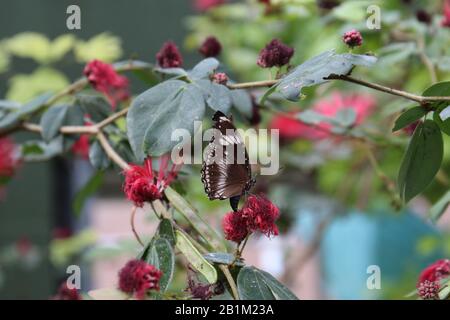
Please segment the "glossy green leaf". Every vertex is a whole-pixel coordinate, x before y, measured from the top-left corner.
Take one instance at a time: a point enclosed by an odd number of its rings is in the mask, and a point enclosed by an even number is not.
[[[423,123],[418,125],[412,137],[407,150],[403,158],[398,177],[398,184],[401,197],[405,203],[423,191],[431,182],[439,169],[442,162],[443,154],[443,142],[442,135],[438,126],[431,120],[427,120]]]
[[[450,204],[450,191],[448,191],[430,208],[429,212],[429,216],[432,221],[436,222],[442,215],[446,210]]]
[[[239,295],[241,300],[275,300],[276,298],[272,291],[266,283],[263,276],[259,271],[259,270],[253,267],[243,267],[240,271],[237,278],[237,284]]]
[[[206,222],[202,218],[194,208],[181,196],[173,189],[171,187],[167,187],[164,192],[169,201],[172,205],[186,220],[190,221],[192,225],[199,233],[204,235],[207,241],[213,245],[216,250],[221,250],[226,251],[226,248],[221,238],[213,228]]]
[[[44,161],[53,158],[53,157],[62,153],[64,149],[63,146],[63,136],[59,136],[51,140],[48,144],[43,141],[27,141],[21,149],[27,151],[27,153],[23,155],[24,160],[32,162],[33,161]]]
[[[69,106],[67,105],[58,105],[49,108],[43,115],[41,119],[40,124],[42,128],[42,136],[44,141],[48,142],[52,139],[57,136],[62,125],[64,124],[68,110]]]
[[[197,86],[193,84],[186,84],[174,95],[173,94],[167,99],[147,118],[148,126],[144,136],[144,153],[154,156],[159,156],[171,151],[179,142],[171,138],[175,130],[187,130],[193,136],[196,129],[194,122],[202,120],[205,112],[205,103],[203,94]]]
[[[213,252],[211,253],[207,253],[203,255],[205,259],[212,263],[220,264],[229,265],[233,264],[237,266],[244,266],[243,260],[239,260],[235,261],[235,256],[232,254],[224,252]]]
[[[230,107],[231,109],[232,100],[230,91],[226,86],[211,82],[208,80],[201,80],[197,82],[201,88],[206,97],[206,102],[209,107],[215,111],[220,111],[224,113],[224,114],[228,114]]]
[[[100,96],[88,95],[81,94],[76,96],[76,102],[82,109],[85,113],[89,114],[91,120],[96,123],[102,121],[112,113],[112,107],[104,98]]]
[[[217,59],[213,58],[206,58],[198,63],[188,74],[189,76],[192,80],[207,79],[212,75],[219,66],[219,62]]]
[[[94,141],[91,145],[89,151],[89,159],[93,167],[98,170],[103,170],[107,168],[110,164],[111,162],[108,156],[103,149],[101,145],[98,141]]]
[[[277,300],[298,300],[298,299],[287,287],[272,276],[272,275],[265,271],[261,270],[259,270],[263,276],[264,280],[269,287],[271,289]]]
[[[130,144],[138,162],[142,162],[146,156],[144,152],[144,139],[147,129],[154,123],[155,115],[163,109],[179,92],[185,84],[185,82],[178,80],[168,80],[147,90],[135,98],[132,103],[129,111],[127,115],[127,132]]]
[[[161,221],[158,228],[158,233],[159,237],[166,239],[173,246],[174,246],[176,242],[176,238],[174,230],[172,223],[169,219],[161,219]]]
[[[427,110],[423,107],[422,106],[418,106],[409,109],[401,114],[397,119],[395,122],[394,128],[391,130],[394,132],[404,128],[410,125],[426,115],[427,114]]]
[[[99,188],[102,184],[104,176],[104,172],[99,170],[95,174],[91,176],[89,180],[76,194],[73,201],[72,207],[75,215],[80,215],[87,199],[93,195]]]
[[[172,247],[168,240],[161,238],[153,239],[146,259],[148,263],[154,266],[163,273],[160,282],[160,291],[165,292],[169,285],[172,279],[174,271],[175,257]]]
[[[347,54],[337,54],[333,51],[327,51],[305,62],[294,69],[285,77],[280,80],[275,86],[277,91],[286,99],[292,101],[298,101],[302,88],[320,84],[328,81],[326,78],[332,75],[347,75],[356,65],[371,66],[378,60],[375,57],[366,55]]]
[[[437,123],[441,130],[443,132],[448,135],[450,135],[450,105],[446,105],[444,104],[440,106],[439,106],[435,112],[434,111],[433,118],[436,123]]]
[[[253,106],[252,99],[248,92],[245,90],[238,89],[240,90],[230,90],[230,94],[232,105],[233,107],[237,109],[240,113],[248,118],[251,118],[253,114]]]
[[[176,237],[177,239],[176,246],[186,258],[192,266],[195,269],[204,276],[208,283],[213,284],[217,282],[217,272],[215,268],[208,262],[196,248],[183,233],[176,229]]]

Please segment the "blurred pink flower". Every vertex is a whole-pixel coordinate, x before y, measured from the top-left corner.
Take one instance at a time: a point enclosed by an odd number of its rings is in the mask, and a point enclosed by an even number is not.
[[[444,27],[450,27],[450,0],[445,0],[444,3],[443,12],[443,16],[444,16],[441,22],[441,25]]]
[[[330,97],[318,101],[311,109],[313,111],[327,117],[333,118],[341,110],[348,108],[354,109],[356,113],[356,118],[355,125],[360,125],[367,117],[371,115],[375,106],[375,101],[370,95],[360,94],[344,95],[339,92],[335,92]],[[273,129],[279,129],[280,137],[283,139],[291,139],[302,138],[310,140],[318,140],[327,138],[332,135],[330,132],[331,124],[323,121],[314,127],[288,116],[277,116],[272,119],[270,126]],[[291,115],[294,116],[295,112]]]
[[[195,9],[202,12],[206,11],[212,8],[223,4],[227,2],[227,0],[193,0],[193,4]]]

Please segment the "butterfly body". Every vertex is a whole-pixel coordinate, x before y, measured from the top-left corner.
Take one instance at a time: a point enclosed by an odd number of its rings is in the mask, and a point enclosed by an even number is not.
[[[226,117],[222,112],[218,111],[213,116],[215,133],[205,150],[204,155],[205,156],[201,172],[201,178],[205,188],[205,191],[210,200],[220,199],[218,200],[230,199],[230,203],[234,211],[237,211],[237,205],[241,196],[248,192],[254,183],[254,179],[252,179],[251,168],[247,151],[243,142],[230,118]]]

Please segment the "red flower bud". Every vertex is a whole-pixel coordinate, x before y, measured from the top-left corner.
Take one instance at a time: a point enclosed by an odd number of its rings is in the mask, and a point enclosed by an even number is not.
[[[211,36],[205,40],[199,49],[199,52],[205,57],[215,57],[219,55],[221,53],[222,47],[219,41],[215,37]]]
[[[426,300],[435,300],[439,299],[439,295],[438,297],[440,287],[439,283],[436,281],[434,282],[426,280],[425,281],[420,283],[417,288],[418,295],[423,299]]]
[[[362,36],[360,32],[356,30],[352,30],[347,32],[343,35],[343,41],[348,47],[352,48],[363,45],[362,44],[363,40]]]
[[[226,85],[228,81],[228,76],[224,73],[215,73],[213,77],[213,82],[224,85]]]
[[[82,296],[79,293],[77,289],[69,289],[66,282],[62,283],[58,290],[57,294],[53,297],[53,300],[82,300]]]
[[[140,300],[144,299],[146,294],[150,290],[155,290],[159,291],[159,282],[162,275],[162,272],[154,267],[153,265],[148,264],[144,261],[140,260],[130,260],[119,272],[119,289],[124,292],[130,294],[134,294],[135,297]]]
[[[181,67],[183,63],[183,60],[178,48],[174,42],[170,41],[166,42],[166,44],[165,42],[160,50],[156,55],[157,62],[160,67],[163,68],[172,68]]]
[[[260,67],[265,68],[270,68],[275,66],[280,67],[289,63],[290,60],[294,53],[294,49],[284,44],[278,39],[274,39],[266,45],[266,47],[261,50],[258,58],[257,63]]]
[[[9,178],[14,175],[20,163],[20,160],[18,154],[18,150],[12,140],[6,137],[4,138],[0,138],[0,186],[3,179]]]

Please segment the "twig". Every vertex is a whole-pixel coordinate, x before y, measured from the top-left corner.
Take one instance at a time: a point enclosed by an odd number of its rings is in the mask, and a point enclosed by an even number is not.
[[[430,60],[425,51],[425,42],[423,36],[417,40],[417,44],[419,51],[419,56],[429,73],[432,84],[433,83],[439,82],[438,81],[436,70],[434,65],[432,61]]]
[[[135,228],[135,222],[134,224],[135,219],[135,216],[137,208],[138,207],[134,206],[132,208],[130,219],[130,223],[132,231],[136,239],[142,246],[143,247],[145,247],[144,243],[141,240]]]
[[[126,161],[112,148],[103,132],[100,130],[97,134],[97,138],[99,142],[110,159],[114,162],[120,167],[124,170],[128,170],[130,167]]]

